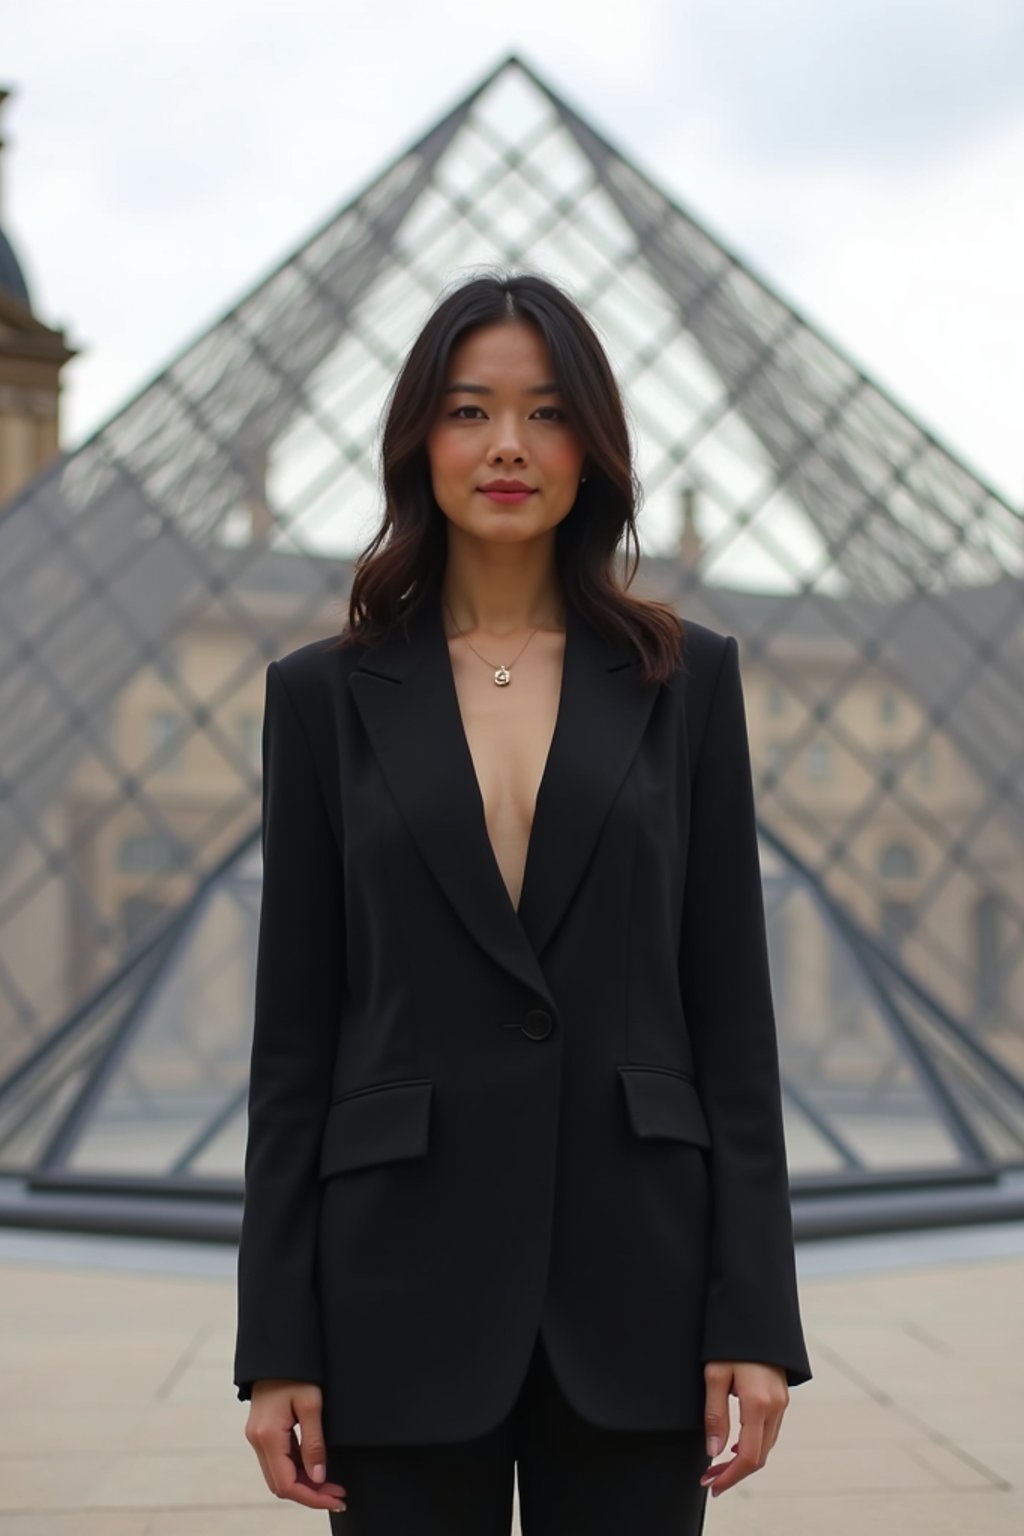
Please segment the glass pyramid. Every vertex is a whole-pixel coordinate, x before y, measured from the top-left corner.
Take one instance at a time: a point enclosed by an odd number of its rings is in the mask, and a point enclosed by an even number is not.
[[[1024,1158],[1020,1111],[1024,1040],[1024,518],[515,57],[504,62],[83,445],[31,484],[0,516],[0,1082],[0,1166],[147,1180],[238,1180],[258,878],[259,751],[265,661],[342,625],[352,555],[376,524],[378,414],[405,349],[444,284],[484,263],[536,268],[565,283],[595,321],[626,390],[645,492],[644,557],[635,588],[740,638],[758,791],[795,1178],[868,1170],[997,1166]]]

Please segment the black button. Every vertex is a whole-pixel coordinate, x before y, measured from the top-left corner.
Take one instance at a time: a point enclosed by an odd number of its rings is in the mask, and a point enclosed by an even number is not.
[[[543,1010],[534,1009],[527,1012],[520,1029],[530,1038],[537,1040],[544,1039],[552,1032],[553,1022],[550,1014]]]

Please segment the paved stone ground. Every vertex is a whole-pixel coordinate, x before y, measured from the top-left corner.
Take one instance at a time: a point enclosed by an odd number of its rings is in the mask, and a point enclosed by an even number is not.
[[[269,1536],[328,1531],[327,1517],[280,1504],[267,1493],[242,1431],[245,1413],[230,1384],[234,1296],[230,1254],[0,1233],[0,1534],[6,1536]],[[846,1256],[826,1263],[817,1244],[801,1252],[802,1295],[815,1381],[793,1393],[785,1430],[766,1469],[710,1506],[706,1536],[1011,1536],[1024,1530],[1024,1235],[1020,1229],[978,1229],[947,1242],[831,1246]]]

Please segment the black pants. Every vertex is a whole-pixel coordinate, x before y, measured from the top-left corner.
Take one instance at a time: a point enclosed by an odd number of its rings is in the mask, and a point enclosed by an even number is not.
[[[510,1536],[514,1470],[517,1466],[522,1536],[701,1536],[708,1493],[698,1482],[708,1464],[702,1431],[611,1431],[580,1418],[561,1392],[539,1337],[523,1386],[510,1414],[495,1430],[469,1441],[406,1446],[349,1445],[328,1447],[328,1477],[347,1488],[347,1510],[329,1515],[333,1536]]]

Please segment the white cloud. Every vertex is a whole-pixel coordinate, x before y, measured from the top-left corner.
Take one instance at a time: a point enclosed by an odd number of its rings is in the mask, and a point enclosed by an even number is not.
[[[685,6],[675,14],[692,64],[689,77],[696,92],[709,77],[726,93],[728,109],[722,120],[737,151],[795,166],[806,162],[869,167],[880,173],[928,165],[1021,107],[1020,70],[1024,49],[1024,10],[1016,0],[984,0],[978,5],[951,0],[858,0],[856,4],[817,0],[725,0],[722,4]]]

